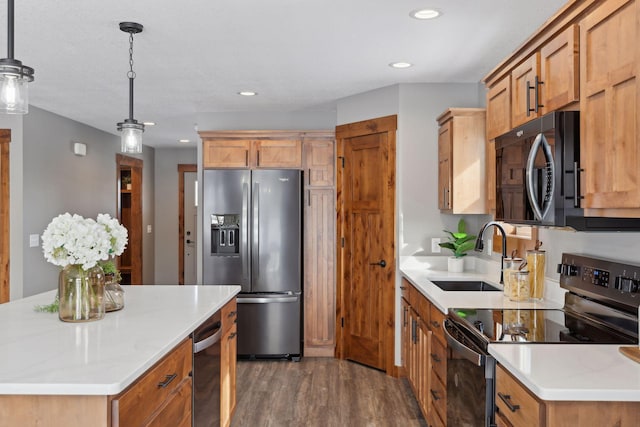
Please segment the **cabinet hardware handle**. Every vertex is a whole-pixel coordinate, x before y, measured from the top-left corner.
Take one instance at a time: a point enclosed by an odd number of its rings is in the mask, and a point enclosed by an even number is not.
[[[245,166],[249,167],[249,150],[245,150]]]
[[[311,197],[310,190],[307,191],[308,195],[308,206],[310,207],[312,202],[311,201]]]
[[[400,289],[404,291],[405,290],[408,288],[405,286],[400,286]]]
[[[234,338],[236,338],[234,337],[238,334],[235,332],[234,332],[230,334],[228,338],[228,340],[230,340]]]
[[[408,308],[406,307],[404,307],[403,314],[403,326],[406,326],[407,324],[407,316]]]
[[[440,326],[438,322],[436,321],[431,321],[430,324],[435,328],[439,328]]]
[[[369,265],[377,265],[383,268],[387,265],[385,260],[383,259],[378,262],[374,263],[370,263]]]
[[[434,389],[430,389],[430,392],[434,400],[436,401],[440,400],[440,397],[438,396],[438,392],[433,390]]]
[[[417,342],[417,323],[413,318],[411,328],[413,329],[411,330],[412,336],[412,341],[415,345]]]
[[[544,105],[539,104],[539,85],[541,85],[545,83],[541,81],[540,82],[538,76],[535,76],[535,88],[534,97],[535,107],[534,109],[537,114],[538,112],[540,107],[544,107]]]
[[[510,395],[506,395],[500,392],[497,393],[500,398],[507,406],[511,411],[512,412],[516,412],[520,407],[519,405],[513,404],[510,402],[511,397]]]
[[[229,311],[228,318],[235,316],[237,313],[237,311],[231,311],[230,313]]]
[[[311,183],[311,168],[309,168],[308,171],[308,184],[309,186],[313,185]]]
[[[430,355],[434,362],[439,363],[441,362],[441,360],[436,354],[432,353]]]
[[[574,208],[580,208],[580,200],[584,198],[580,194],[580,173],[585,171],[581,168],[576,160],[574,163]]]
[[[260,150],[257,150],[257,166],[260,166]]]
[[[158,388],[166,388],[177,376],[176,372],[175,374],[174,372],[173,374],[165,376],[165,380],[161,382],[158,383]]]
[[[529,117],[531,112],[534,110],[530,108],[530,91],[535,88],[533,87],[527,79],[526,84],[526,116]]]

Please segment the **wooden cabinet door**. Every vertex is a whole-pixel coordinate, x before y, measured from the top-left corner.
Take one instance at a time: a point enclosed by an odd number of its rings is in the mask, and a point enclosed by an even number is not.
[[[236,404],[236,379],[237,339],[236,326],[235,324],[223,334],[221,341],[221,410],[220,426],[226,427],[230,425]]]
[[[203,164],[204,168],[249,168],[250,164],[250,158],[251,140],[205,140],[203,143]]]
[[[431,333],[424,321],[420,320],[417,331],[418,343],[418,357],[419,363],[418,382],[419,386],[418,401],[424,413],[428,413],[430,401],[430,387],[431,373],[429,360],[430,354],[430,337]]]
[[[585,209],[640,209],[640,138],[638,133],[640,100],[637,75],[639,50],[638,45],[638,22],[640,18],[638,0],[611,0],[604,3],[585,18],[580,25],[581,67],[580,97],[581,121],[581,166],[584,170],[582,179],[584,200]],[[638,216],[637,210],[630,213],[621,212],[626,216]],[[607,211],[601,211],[602,216],[608,216]],[[586,210],[589,215],[599,213]]]
[[[407,377],[409,377],[409,356],[411,345],[411,337],[410,314],[410,308],[409,304],[405,298],[401,298],[401,365],[403,368]]]
[[[302,166],[302,144],[300,140],[293,140],[289,139],[283,140],[269,139],[253,141],[253,150],[255,167],[260,168],[289,168],[300,169]]]
[[[334,180],[335,174],[335,139],[305,139],[303,142],[303,149],[304,161],[305,185],[312,187],[320,187],[333,186],[335,182]]]
[[[579,99],[579,30],[578,25],[572,25],[542,47],[540,55],[540,77],[543,84],[539,87],[543,113],[555,111]]]
[[[304,337],[305,355],[313,357],[322,356],[333,357],[335,348],[335,321],[336,317],[335,266],[335,197],[333,188],[326,189],[316,188],[309,188],[305,191],[304,222],[304,267]]]
[[[511,123],[512,129],[537,117],[539,109],[536,109],[536,94],[538,90],[536,83],[536,77],[540,75],[539,68],[539,53],[535,53],[521,64],[512,70],[511,75],[512,91],[511,95],[512,99],[511,112]]]
[[[486,123],[487,140],[492,140],[512,129],[511,118],[511,108],[512,104],[511,95],[511,76],[507,75],[490,87],[487,93],[487,114]]]
[[[453,136],[452,121],[450,120],[440,126],[438,138],[438,205],[440,210],[444,211],[448,211],[452,209],[452,142]]]

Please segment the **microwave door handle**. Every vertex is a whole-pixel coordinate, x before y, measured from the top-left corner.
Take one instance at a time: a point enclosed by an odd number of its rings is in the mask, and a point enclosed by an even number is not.
[[[544,134],[540,133],[536,137],[533,143],[528,156],[526,168],[526,188],[528,197],[534,213],[535,219],[541,221],[545,218],[552,206],[553,198],[555,190],[555,168],[551,148]],[[535,192],[534,184],[534,176],[533,171],[536,154],[540,148],[542,148],[546,164],[545,171],[547,175],[546,186],[548,190],[545,189],[544,205],[541,207],[538,203]]]

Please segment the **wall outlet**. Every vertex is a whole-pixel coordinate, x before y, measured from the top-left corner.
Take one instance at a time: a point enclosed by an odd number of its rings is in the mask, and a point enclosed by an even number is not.
[[[37,234],[30,234],[29,237],[29,247],[38,247],[39,245],[39,235]]]
[[[434,253],[441,253],[441,249],[443,249],[438,245],[441,241],[441,238],[435,237],[433,238],[431,238],[431,252]]]

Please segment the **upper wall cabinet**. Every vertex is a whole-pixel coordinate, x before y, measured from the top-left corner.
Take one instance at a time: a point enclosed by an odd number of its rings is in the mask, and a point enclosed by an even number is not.
[[[212,138],[208,139],[203,137],[203,164],[205,168],[285,168],[302,169],[302,143],[300,139],[273,138],[257,139],[222,139]]]
[[[524,60],[511,71],[511,126],[505,132],[546,113],[557,110],[579,99],[579,72],[578,25],[571,25]]]
[[[640,144],[638,130],[640,123],[640,87],[637,76],[640,52],[638,45],[640,13],[640,0],[611,0],[605,2],[591,13],[580,23],[581,63],[581,166],[583,170],[582,190],[584,197],[583,208],[590,209],[589,216],[640,216]]]
[[[566,28],[539,48],[525,56],[515,59],[513,63],[506,64],[503,68],[511,68],[511,71],[487,82],[488,86],[487,99],[487,138],[491,140],[532,119],[552,111],[557,110],[579,100],[579,28],[576,23]]]
[[[487,213],[486,201],[485,168],[485,126],[486,118],[484,109],[470,108],[453,108],[444,112],[437,120],[439,125],[438,146],[438,205],[440,210],[447,213],[460,214],[482,214]]]

